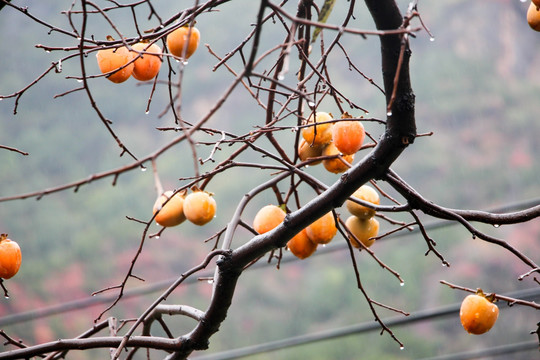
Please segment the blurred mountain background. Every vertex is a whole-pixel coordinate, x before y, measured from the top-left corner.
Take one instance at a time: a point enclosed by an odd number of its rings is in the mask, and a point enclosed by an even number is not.
[[[515,0],[420,2],[419,10],[433,37],[421,30],[412,40],[411,78],[417,101],[418,133],[434,132],[432,136],[419,137],[392,168],[427,198],[442,205],[456,208],[489,209],[532,200],[539,196],[540,163],[539,154],[540,34],[529,29],[525,17],[528,4]],[[90,293],[119,283],[125,275],[141,241],[143,226],[125,217],[149,220],[156,195],[150,162],[147,171],[136,170],[120,175],[113,187],[113,178],[88,183],[81,188],[24,200],[0,202],[0,231],[20,243],[24,260],[18,276],[6,282],[11,298],[0,301],[0,328],[29,344],[75,336],[93,325],[94,318],[110,304],[112,299],[73,311],[7,324],[1,319],[62,303],[92,299]],[[78,58],[63,62],[60,74],[53,71],[21,96],[14,116],[15,99],[0,101],[0,143],[29,152],[29,156],[0,150],[0,198],[48,189],[131,163],[99,120],[83,90],[54,98],[81,85],[75,78],[82,74]],[[275,263],[249,271],[241,278],[233,306],[220,332],[211,339],[209,353],[372,321],[373,316],[356,284],[355,274],[343,238],[334,242],[305,261],[284,261],[278,270]],[[528,269],[507,251],[474,239],[460,226],[450,225],[428,231],[451,266],[447,269],[435,255],[424,256],[427,246],[419,233],[389,237],[373,245],[376,255],[404,278],[404,286],[363,251],[356,256],[363,286],[373,299],[411,313],[457,303],[466,295],[438,283],[442,279],[465,286],[502,294],[536,286],[532,279],[516,280]],[[405,347],[402,351],[389,335],[375,331],[254,356],[253,359],[414,359],[534,340],[531,334],[540,318],[536,310],[516,306],[502,309],[498,322],[486,336],[470,336],[461,328],[458,315],[392,328]],[[203,228],[186,223],[167,230],[158,238],[147,239],[134,273],[146,282],[130,280],[128,290],[159,288],[202,260],[215,243],[204,241],[225,225],[243,195],[272,173],[238,168],[214,179],[206,189],[216,194],[218,217]],[[208,52],[205,43],[220,57],[232,50],[250,33],[258,8],[258,1],[233,1],[196,19],[202,35],[200,50],[186,64],[182,86],[182,117],[196,122],[216,101],[235,77],[222,66],[212,71],[218,60]],[[139,158],[165,145],[179,133],[159,131],[155,128],[176,126],[170,112],[163,114],[170,98],[166,86],[158,86],[146,115],[151,86],[131,79],[119,86],[97,77],[89,80],[93,97],[121,140]],[[67,52],[41,50],[34,45],[76,47],[77,40],[48,29],[7,6],[0,13],[0,43],[3,48],[0,72],[0,95],[7,95],[25,87]],[[351,70],[343,54],[336,50],[328,60],[333,84],[370,112],[350,111],[353,116],[385,118],[384,96],[374,86]],[[241,86],[207,126],[243,134],[264,123],[264,112]],[[352,62],[367,76],[381,84],[378,38],[345,34],[342,41]],[[195,175],[188,144],[183,142],[158,159],[157,165],[163,185],[172,189],[186,184],[178,179]],[[479,226],[482,231],[507,240],[534,259],[540,252],[540,220],[524,224],[494,228]],[[71,2],[47,1],[12,1],[17,6],[27,5],[30,13],[61,28],[70,28],[66,16],[60,12],[69,8]],[[196,281],[179,288],[166,303],[182,303],[205,309],[212,287],[206,281]],[[105,315],[133,319],[160,293],[153,292],[127,298]],[[262,38],[264,50],[284,40],[283,29],[268,23]],[[119,11],[109,13],[125,36],[137,35],[132,18]],[[270,191],[257,196],[244,213],[245,222],[250,222],[259,207],[276,201]],[[115,32],[96,15],[86,31],[98,40]],[[352,28],[373,29],[372,21],[364,6],[359,4]],[[161,1],[155,4],[164,18],[193,3]],[[170,318],[173,331],[188,331],[194,324],[186,318]],[[329,185],[339,177],[312,166],[307,170]],[[141,30],[158,24],[138,7]],[[99,74],[93,53],[83,61],[89,74]],[[340,23],[345,5],[339,3],[327,22]],[[535,359],[537,349],[514,354],[512,359]],[[224,145],[215,155],[216,162],[226,158],[233,148]],[[282,144],[292,143],[294,132],[286,131],[277,135]],[[366,128],[375,138],[382,132],[379,125],[366,122]],[[250,234],[239,230],[234,246],[249,240]],[[200,158],[209,157],[212,146],[197,146]],[[73,353],[70,358],[93,359],[93,352]],[[392,311],[377,309],[382,318],[398,316]],[[242,161],[270,162],[257,154]],[[233,58],[229,66],[241,70],[241,60]],[[196,140],[217,141],[219,136],[206,135]],[[167,66],[163,67],[158,79],[167,80]],[[211,161],[200,167],[203,173],[215,165]],[[294,84],[295,74],[291,71],[284,80]],[[338,112],[330,102],[324,111]],[[395,215],[398,220],[411,221],[406,215]],[[315,194],[306,190],[304,202]],[[296,120],[291,117],[285,125],[294,126]],[[399,1],[403,12],[409,2]],[[382,221],[382,231],[392,228]],[[286,5],[293,14],[296,4]],[[325,30],[326,40],[333,36]],[[346,217],[346,209],[337,210]]]

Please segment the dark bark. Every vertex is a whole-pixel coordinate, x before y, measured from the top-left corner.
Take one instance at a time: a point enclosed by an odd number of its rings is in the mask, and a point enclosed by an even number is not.
[[[215,283],[215,291],[205,317],[185,339],[181,350],[170,359],[184,359],[194,350],[203,350],[207,348],[210,336],[219,330],[219,326],[224,319],[231,304],[238,279],[246,265],[270,251],[283,246],[296,234],[316,219],[342,204],[357,188],[371,179],[382,177],[407,146],[414,141],[416,134],[414,111],[414,94],[411,87],[409,73],[409,64],[410,52],[407,41],[403,41],[403,35],[386,35],[380,37],[381,45],[382,67],[387,103],[393,91],[396,70],[401,60],[398,88],[395,92],[395,97],[392,114],[388,116],[387,126],[384,135],[373,151],[352,168],[341,176],[331,187],[298,210],[289,214],[281,225],[266,234],[257,236],[247,243],[232,251],[231,255],[222,258],[218,263],[219,271]],[[398,29],[402,24],[403,18],[394,0],[368,0],[366,3],[379,30]],[[404,56],[400,57],[403,45],[405,47]]]
[[[4,1],[0,2],[0,11],[2,10],[5,5],[8,5],[6,4],[12,1],[10,0],[2,0]]]

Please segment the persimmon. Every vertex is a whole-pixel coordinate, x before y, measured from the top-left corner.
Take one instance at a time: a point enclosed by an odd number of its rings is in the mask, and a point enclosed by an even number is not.
[[[532,29],[536,31],[540,31],[540,11],[538,7],[532,2],[531,2],[528,9],[526,17],[529,25]]]
[[[266,205],[257,212],[254,219],[253,223],[253,227],[257,233],[262,234],[267,232],[273,229],[283,222],[285,218],[286,214],[284,210],[279,207],[275,205]]]
[[[167,47],[170,53],[177,57],[181,58],[186,59],[190,58],[197,49],[200,41],[200,31],[195,27],[184,26],[173,31],[167,36],[166,41]]]
[[[195,224],[200,226],[204,225],[209,222],[214,218],[216,211],[217,204],[214,198],[208,192],[202,191],[196,191],[191,193],[185,197],[183,207],[186,218],[191,222]]]
[[[332,128],[332,140],[337,149],[343,154],[348,155],[356,153],[361,147],[365,137],[365,133],[364,126],[358,121],[341,121],[334,124]]]
[[[132,47],[135,51],[133,55],[136,59],[134,62],[134,66],[132,76],[139,81],[148,81],[154,78],[158,73],[162,63],[161,59],[162,49],[156,44],[151,44],[144,42],[140,42],[133,45]]]
[[[133,59],[133,52],[131,52],[125,47],[123,46],[118,48],[103,49],[98,51],[96,55],[98,65],[102,73],[105,74],[117,70],[111,74],[107,75],[107,79],[115,83],[121,83],[127,80],[132,75],[134,64],[129,62]]]
[[[21,250],[17,242],[13,241],[9,239],[7,234],[0,234],[0,278],[5,279],[10,279],[19,271],[22,259]]]
[[[351,215],[346,221],[346,226],[354,236],[349,236],[349,239],[352,245],[357,248],[360,248],[361,246],[358,241],[359,241],[366,247],[370,247],[375,241],[374,237],[376,237],[378,233],[379,229],[379,223],[377,219],[373,218],[365,219],[361,219],[353,215]]]
[[[326,123],[318,124],[332,120],[332,116],[328,113],[324,112],[317,112],[311,115],[308,119],[306,125],[313,125],[302,128],[302,135],[305,140],[309,144],[313,146],[318,146],[327,144],[331,142],[332,138],[332,123]]]
[[[371,186],[367,185],[363,185],[353,193],[351,197],[376,205],[380,205],[380,198],[378,193]],[[362,219],[366,219],[370,218],[374,216],[376,212],[375,210],[359,204],[351,200],[346,200],[346,206],[348,210],[351,214],[356,216]]]
[[[304,259],[312,255],[317,249],[318,245],[310,240],[307,234],[306,229],[303,229],[300,233],[296,234],[292,239],[287,242],[287,247],[291,253],[300,259]]]
[[[320,218],[315,221],[306,228],[306,232],[309,238],[313,243],[320,244],[326,244],[330,242],[337,233],[337,229],[334,217],[332,212],[328,212]]]
[[[155,222],[162,226],[167,227],[177,226],[186,220],[183,208],[184,206],[184,197],[179,193],[174,194],[174,191],[167,191],[157,198],[153,207],[153,214],[157,214],[155,217]],[[168,202],[167,199],[171,199]]]
[[[497,306],[489,300],[486,297],[480,290],[477,294],[466,296],[462,303],[460,310],[460,320],[465,330],[469,333],[479,335],[487,332],[492,328],[498,318],[499,310]]]
[[[304,139],[301,139],[301,141],[298,148],[298,157],[299,157],[301,161],[305,161],[309,159],[321,156],[324,146],[318,145],[320,146],[313,146]],[[310,163],[310,165],[315,165],[320,164],[322,160],[318,161],[315,161]]]
[[[341,158],[337,157],[323,160],[323,165],[327,171],[334,173],[340,173],[344,172],[349,169],[349,165],[353,162],[354,158],[354,153],[349,155],[342,155]],[[326,145],[321,155],[326,156],[342,154],[340,152],[333,143],[329,143],[331,144]]]

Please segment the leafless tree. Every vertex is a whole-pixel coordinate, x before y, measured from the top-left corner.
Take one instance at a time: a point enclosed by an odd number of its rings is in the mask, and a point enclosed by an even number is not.
[[[54,62],[33,81],[14,93],[0,96],[4,99],[14,98],[14,112],[27,91],[66,63],[80,63],[80,86],[57,96],[68,96],[74,92],[84,92],[95,114],[120,148],[120,154],[132,158],[126,166],[90,175],[86,179],[31,193],[6,197],[0,201],[42,197],[105,179],[115,179],[121,174],[153,164],[163,153],[174,151],[181,142],[190,144],[196,176],[183,179],[176,192],[187,191],[194,186],[204,190],[216,179],[223,178],[233,168],[272,170],[271,178],[251,189],[246,189],[226,227],[217,230],[212,240],[217,244],[196,267],[187,270],[134,321],[123,323],[120,330],[115,318],[101,319],[122,297],[128,280],[134,276],[133,269],[148,237],[155,219],[131,219],[144,225],[139,248],[122,284],[102,291],[118,290],[118,298],[85,333],[77,337],[35,345],[24,345],[4,332],[0,333],[14,349],[0,353],[0,359],[13,359],[40,356],[50,359],[64,357],[69,351],[96,348],[111,349],[111,358],[116,359],[127,352],[129,359],[140,349],[163,350],[167,359],[186,359],[193,351],[206,349],[212,336],[225,320],[240,277],[247,268],[269,255],[278,261],[288,241],[318,218],[332,211],[342,236],[347,239],[349,232],[337,210],[364,183],[385,183],[394,190],[399,198],[382,193],[392,205],[376,205],[360,201],[362,205],[375,209],[380,218],[392,225],[393,229],[378,238],[419,226],[429,253],[438,257],[442,263],[447,262],[425,229],[420,214],[461,224],[475,238],[505,249],[530,268],[522,277],[535,278],[540,269],[536,262],[504,240],[484,233],[474,223],[498,225],[531,221],[540,215],[540,204],[517,212],[501,213],[447,208],[430,201],[392,169],[392,165],[418,137],[431,134],[418,134],[415,116],[415,98],[409,75],[410,39],[420,32],[430,33],[422,18],[416,0],[402,13],[394,0],[364,0],[376,26],[374,30],[362,30],[349,26],[358,5],[355,0],[336,4],[347,9],[339,23],[327,24],[319,14],[326,12],[313,1],[301,0],[292,5],[287,1],[260,0],[257,18],[241,20],[254,22],[252,31],[226,55],[216,54],[209,45],[206,50],[216,57],[217,64],[214,69],[226,67],[234,78],[222,95],[200,119],[191,123],[182,118],[182,78],[185,66],[168,52],[164,52],[162,72],[167,74],[166,80],[155,80],[152,88],[165,87],[169,90],[169,104],[162,114],[172,115],[174,122],[171,127],[158,129],[178,134],[173,140],[151,153],[139,158],[123,142],[96,102],[90,80],[107,74],[91,74],[87,67],[87,58],[103,48],[129,47],[140,40],[161,44],[168,34],[182,26],[194,24],[201,15],[217,16],[220,7],[232,0],[183,1],[184,9],[167,17],[157,12],[153,0],[141,0],[124,3],[109,0],[105,6],[88,0],[74,1],[64,13],[71,27],[62,28],[37,17],[28,9],[8,0],[0,0],[0,9],[10,7],[49,30],[78,41],[76,46],[57,47],[39,46],[45,51],[63,53],[61,60]],[[328,186],[305,170],[317,160],[336,158],[346,163],[341,154],[300,161],[295,150],[301,141],[300,130],[308,126],[305,121],[324,101],[330,101],[343,113],[354,110],[364,115],[347,120],[377,123],[381,130],[380,137],[368,133],[369,141],[356,155],[359,160]],[[384,119],[370,118],[355,96],[344,93],[333,82],[333,69],[326,66],[328,57],[335,54],[347,59],[350,69],[372,83],[374,90],[384,93],[386,106]],[[206,126],[235,90],[242,88],[246,101],[252,101],[265,111],[265,122],[248,133],[238,134],[226,128],[211,128]],[[258,235],[244,218],[243,209],[264,190],[274,191],[277,204],[286,206],[286,219],[270,232]],[[211,266],[215,266],[212,295],[207,308],[203,310],[186,305],[165,305],[167,297],[188,278]],[[343,34],[351,34],[359,38],[376,37],[380,40],[382,85],[378,85],[356,66],[353,55],[342,43]],[[405,314],[404,310],[396,309],[372,299],[364,288],[355,265],[356,250],[349,244],[349,250],[358,285],[382,331],[403,345],[377,313],[381,307]],[[171,334],[161,314],[171,314],[193,318],[197,323],[189,333]],[[139,30],[136,36],[127,37],[108,15],[119,11],[132,18]],[[118,40],[96,39],[90,31],[92,22],[99,18],[108,22]],[[220,138],[216,141],[206,144],[211,150],[208,159],[198,158],[196,134],[210,134]],[[278,28],[285,36],[278,46],[268,47],[261,40],[261,34],[269,28]],[[231,150],[225,161],[215,162],[211,171],[199,173],[198,166],[214,162],[213,155],[227,146]],[[241,245],[234,245],[235,233],[240,227],[252,233],[252,239]],[[264,163],[251,163],[238,160],[248,152],[258,153],[270,161]],[[275,136],[283,131],[294,131],[294,144],[281,144]],[[143,31],[140,27],[142,13],[158,22],[159,26]],[[503,297],[495,294],[495,298],[539,309],[536,303]],[[401,281],[399,274],[381,261],[370,248],[362,247],[378,262]],[[303,204],[299,190],[308,187],[317,195]],[[168,337],[153,336],[150,328],[158,324],[166,330]],[[391,220],[394,213],[410,214],[409,224]],[[157,168],[153,166],[158,193],[162,192]],[[1,145],[0,150],[26,153],[9,145]],[[312,38],[316,28],[323,29],[316,39]],[[233,61],[243,65],[236,69]],[[98,335],[108,329],[109,335]],[[448,284],[464,290],[474,290]]]

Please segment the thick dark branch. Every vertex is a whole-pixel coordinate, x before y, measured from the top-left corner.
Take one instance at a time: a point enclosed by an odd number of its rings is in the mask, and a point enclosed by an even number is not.
[[[0,2],[0,10],[2,10],[5,5],[10,2],[12,1],[10,0],[4,0],[4,2]]]
[[[540,199],[536,199],[529,202],[527,209],[502,213],[497,213],[475,210],[466,210],[447,208],[440,205],[436,205],[426,199],[417,191],[409,185],[395,173],[393,171],[389,171],[388,175],[385,179],[399,192],[406,198],[412,208],[417,208],[430,215],[442,219],[451,220],[455,220],[457,215],[467,221],[472,221],[495,225],[515,224],[528,221],[540,217]]]
[[[270,251],[285,245],[287,241],[317,218],[339,206],[361,185],[374,178],[378,178],[384,175],[391,165],[399,156],[416,135],[414,113],[414,95],[410,85],[408,61],[410,54],[408,49],[402,59],[399,86],[395,93],[394,113],[389,118],[385,133],[373,151],[347,172],[342,175],[340,179],[320,195],[295,212],[288,214],[284,222],[270,232],[257,236],[247,243],[232,251],[231,255],[224,256],[218,263],[218,272],[214,279],[215,287],[211,302],[202,321],[185,338],[181,351],[175,353],[170,359],[185,359],[193,350],[202,350],[207,348],[209,339],[219,328],[226,316],[232,300],[238,279],[246,265]],[[387,35],[381,37],[381,44],[383,63],[383,76],[387,94],[391,94],[402,44],[400,35]],[[402,18],[394,1],[384,0],[367,1],[378,28],[385,29],[399,28]],[[394,19],[389,24],[385,19]]]
[[[536,271],[539,267],[534,261],[505,241],[491,236],[480,231],[471,225],[468,220],[462,217],[459,213],[435,204],[424,198],[396,174],[389,169],[385,179],[391,185],[407,199],[412,208],[418,209],[431,216],[458,222],[464,226],[475,238],[477,237],[487,242],[495,244],[506,249],[517,257],[526,264]]]
[[[504,213],[491,213],[483,211],[452,209],[446,209],[459,215],[469,221],[476,221],[495,225],[514,224],[528,221],[540,217],[540,200],[537,200],[537,204],[527,209],[519,211]]]
[[[403,142],[407,142],[412,143],[416,135],[416,127],[414,119],[414,107],[415,97],[410,85],[409,66],[409,61],[411,53],[407,42],[402,42],[404,34],[399,35],[386,35],[380,37],[381,46],[383,79],[387,103],[389,103],[393,95],[396,95],[392,102],[392,107],[388,115],[388,129],[390,133],[395,134],[401,138]],[[400,28],[403,22],[403,18],[394,0],[365,0],[371,14],[378,30],[390,30]],[[401,70],[398,78],[397,89],[394,89],[394,83],[396,71],[399,67]],[[402,46],[403,44],[405,47],[401,58]]]

